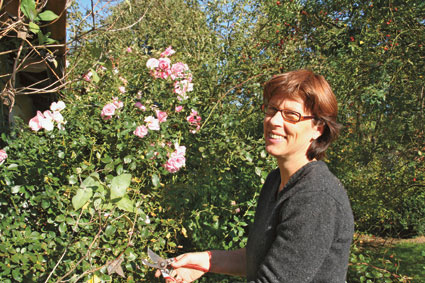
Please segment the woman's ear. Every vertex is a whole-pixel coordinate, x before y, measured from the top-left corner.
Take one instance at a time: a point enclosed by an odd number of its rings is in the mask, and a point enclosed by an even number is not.
[[[324,122],[319,120],[319,121],[314,122],[313,131],[314,131],[313,134],[312,138],[315,139],[317,139],[323,134],[324,130],[325,124]]]

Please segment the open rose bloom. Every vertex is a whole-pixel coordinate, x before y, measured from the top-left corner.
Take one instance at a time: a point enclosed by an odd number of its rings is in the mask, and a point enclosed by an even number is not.
[[[174,173],[178,171],[183,167],[185,166],[185,164],[186,158],[185,160],[186,147],[184,146],[179,146],[176,142],[175,147],[175,151],[170,154],[166,164],[164,164],[164,168],[171,173]]]
[[[60,112],[67,107],[63,101],[59,101],[57,102],[53,102],[50,106],[50,110],[47,110],[42,113],[39,111],[37,111],[37,115],[31,119],[30,119],[29,123],[29,127],[34,131],[38,131],[44,129],[47,131],[52,131],[56,123],[59,130],[64,130],[64,126],[66,122],[64,118]]]

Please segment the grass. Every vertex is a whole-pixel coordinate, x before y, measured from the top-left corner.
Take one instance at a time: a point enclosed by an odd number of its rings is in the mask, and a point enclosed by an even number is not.
[[[375,251],[374,254],[375,264],[379,267],[384,268],[391,272],[408,276],[412,278],[412,282],[417,283],[425,283],[425,243],[399,243],[388,247],[384,247]]]
[[[364,241],[360,241],[362,247],[363,253],[367,254],[371,260],[369,264],[387,271],[392,274],[403,275],[412,279],[403,282],[419,283],[425,283],[425,242],[423,237],[416,239],[411,239],[407,241],[395,239],[387,240],[373,238]],[[371,282],[385,282],[380,280]],[[395,282],[402,282],[404,281],[392,281]]]

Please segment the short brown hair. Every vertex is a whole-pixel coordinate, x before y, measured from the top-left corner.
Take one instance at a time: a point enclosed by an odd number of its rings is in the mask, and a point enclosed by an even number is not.
[[[325,158],[325,152],[328,147],[337,137],[341,126],[336,122],[337,117],[338,107],[336,98],[330,86],[323,76],[316,74],[309,70],[302,69],[280,74],[275,76],[265,83],[263,93],[263,100],[266,106],[273,95],[283,95],[285,99],[300,99],[304,102],[305,110],[315,117],[315,123],[324,123],[324,129],[322,135],[312,142],[307,152],[308,159],[311,160],[315,158],[319,160]]]

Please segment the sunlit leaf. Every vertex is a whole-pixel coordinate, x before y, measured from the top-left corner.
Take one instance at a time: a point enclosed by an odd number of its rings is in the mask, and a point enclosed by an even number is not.
[[[35,19],[36,15],[36,5],[34,0],[22,0],[21,3],[21,7],[20,5],[21,10],[25,16],[29,18],[32,22]]]
[[[90,199],[93,193],[92,189],[88,188],[82,188],[78,189],[76,194],[72,199],[72,203],[75,210],[77,210],[84,206]]]
[[[44,21],[51,21],[56,19],[57,17],[58,19],[58,15],[57,15],[53,12],[49,10],[46,10],[37,15],[37,19]]]
[[[119,201],[117,203],[117,207],[125,211],[130,212],[134,212],[134,202],[131,200],[125,197],[124,197]]]
[[[114,199],[122,197],[126,194],[126,191],[129,186],[131,182],[131,174],[123,174],[113,178],[111,182],[111,199]]]
[[[30,31],[36,34],[40,31],[40,27],[36,24],[34,22],[30,22],[29,25],[29,27]]]

